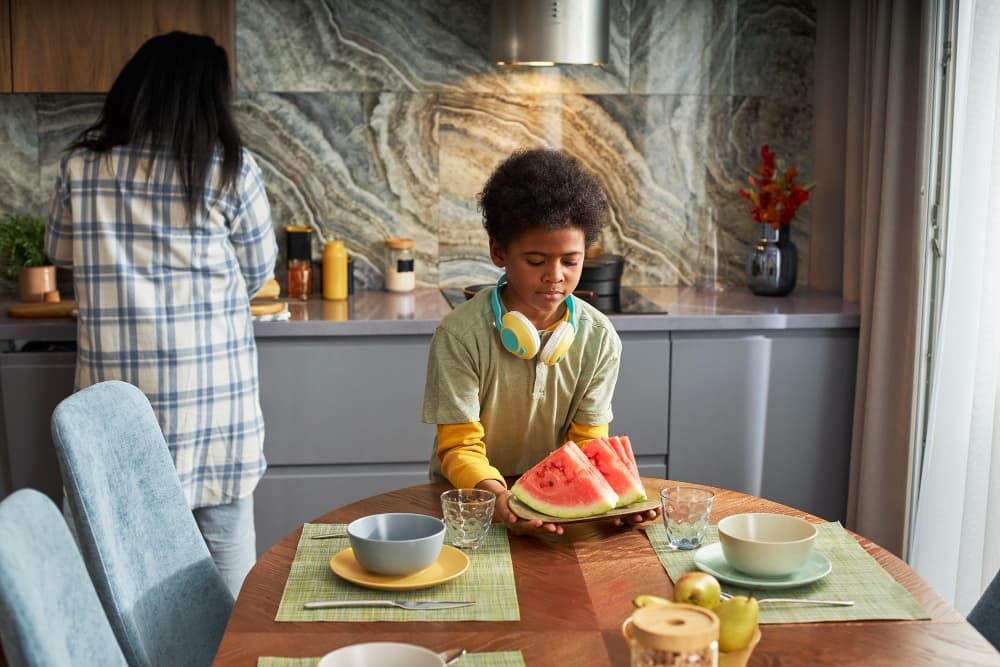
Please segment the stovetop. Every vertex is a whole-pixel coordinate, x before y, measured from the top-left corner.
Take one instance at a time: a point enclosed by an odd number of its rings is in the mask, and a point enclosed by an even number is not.
[[[619,314],[667,314],[668,311],[640,294],[635,290],[624,285],[620,290],[618,303],[616,309],[610,309],[598,308],[603,312],[610,315]],[[445,287],[440,290],[453,309],[466,301],[462,287]]]

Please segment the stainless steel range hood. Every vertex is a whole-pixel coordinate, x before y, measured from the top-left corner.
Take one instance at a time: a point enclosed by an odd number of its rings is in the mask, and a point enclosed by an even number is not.
[[[491,15],[491,59],[501,65],[526,66],[549,66],[563,64],[605,65],[608,61],[609,45],[609,13],[608,0],[492,0]]]

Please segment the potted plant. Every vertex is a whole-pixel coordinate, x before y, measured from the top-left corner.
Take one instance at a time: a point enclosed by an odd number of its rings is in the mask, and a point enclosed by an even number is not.
[[[7,279],[18,283],[19,297],[21,301],[42,301],[47,293],[56,289],[56,277],[55,268],[47,259],[44,248],[45,222],[43,218],[14,214],[8,214],[6,221],[0,223],[0,266]]]

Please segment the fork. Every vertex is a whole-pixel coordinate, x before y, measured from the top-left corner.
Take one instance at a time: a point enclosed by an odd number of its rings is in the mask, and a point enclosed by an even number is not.
[[[845,600],[827,600],[807,599],[785,598],[765,598],[756,600],[759,604],[770,603],[797,603],[823,605],[842,606],[853,606],[855,601]],[[723,591],[720,595],[722,600],[731,599],[733,596]]]

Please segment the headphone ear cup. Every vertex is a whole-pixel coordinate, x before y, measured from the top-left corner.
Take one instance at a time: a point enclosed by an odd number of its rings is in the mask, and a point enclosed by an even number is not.
[[[565,355],[571,346],[575,339],[575,333],[570,323],[564,320],[553,330],[551,335],[540,353],[540,361],[550,366],[558,363]]]
[[[502,327],[500,331],[501,340],[505,349],[523,359],[533,358],[537,353],[540,346],[540,338],[536,329],[526,316],[517,311],[509,311],[502,316]]]

